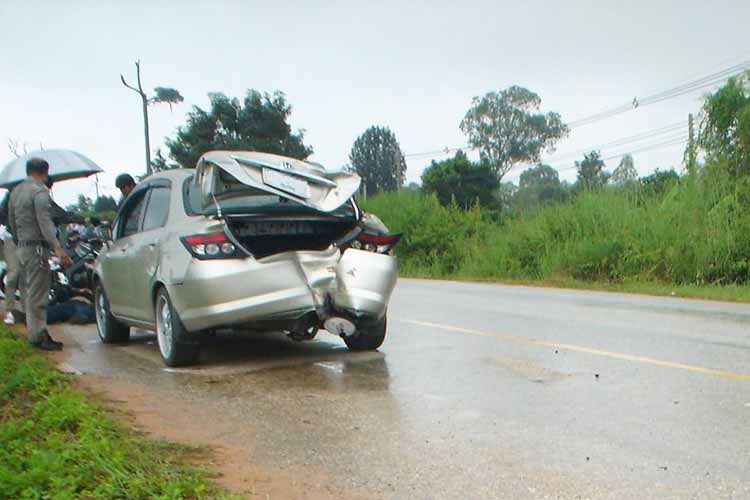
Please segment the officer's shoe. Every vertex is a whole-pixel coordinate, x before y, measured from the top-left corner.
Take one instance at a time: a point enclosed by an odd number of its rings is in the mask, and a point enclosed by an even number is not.
[[[63,343],[52,339],[45,329],[42,333],[42,339],[40,342],[31,344],[42,350],[51,351],[59,351],[63,349]]]

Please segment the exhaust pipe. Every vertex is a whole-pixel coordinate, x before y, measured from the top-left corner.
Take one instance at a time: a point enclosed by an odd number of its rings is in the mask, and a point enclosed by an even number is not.
[[[352,322],[347,319],[339,317],[332,317],[325,320],[324,327],[328,332],[341,337],[350,337],[356,333],[356,326]]]

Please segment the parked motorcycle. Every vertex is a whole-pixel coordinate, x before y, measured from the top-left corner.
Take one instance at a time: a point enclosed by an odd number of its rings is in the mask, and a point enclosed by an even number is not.
[[[66,252],[74,263],[66,268],[61,267],[59,258],[52,256],[49,261],[51,273],[51,279],[49,299],[49,303],[53,304],[70,296],[70,288],[83,289],[92,289],[94,264],[104,244],[109,225],[106,221],[98,225],[91,231],[71,231],[66,235],[64,247]],[[5,298],[6,275],[8,270],[4,269],[0,273],[0,298]],[[20,298],[18,290],[16,299]]]

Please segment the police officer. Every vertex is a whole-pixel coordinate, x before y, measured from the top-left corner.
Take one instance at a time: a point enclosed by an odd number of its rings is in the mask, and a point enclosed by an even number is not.
[[[46,184],[49,179],[49,163],[41,158],[32,158],[26,164],[27,179],[15,188],[11,194],[9,206],[9,224],[18,248],[17,252],[23,283],[23,297],[29,343],[43,350],[62,350],[63,344],[52,339],[47,331],[46,314],[51,278],[49,260],[51,252],[60,258],[63,265],[70,264],[70,259],[65,253],[56,236],[56,230],[51,213],[52,202]]]

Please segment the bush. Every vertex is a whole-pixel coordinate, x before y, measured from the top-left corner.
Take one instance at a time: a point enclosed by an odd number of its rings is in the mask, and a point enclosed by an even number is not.
[[[380,216],[392,230],[405,233],[397,252],[403,272],[408,275],[525,280],[569,279],[613,283],[628,281],[643,281],[679,284],[750,284],[750,179],[732,179],[721,165],[712,165],[693,176],[678,178],[671,173],[654,175],[648,181],[623,188],[608,187],[597,191],[584,192],[567,201],[502,218],[491,217],[477,206],[465,212],[454,204],[444,207],[433,197],[407,191],[385,194],[368,200],[364,207]]]

